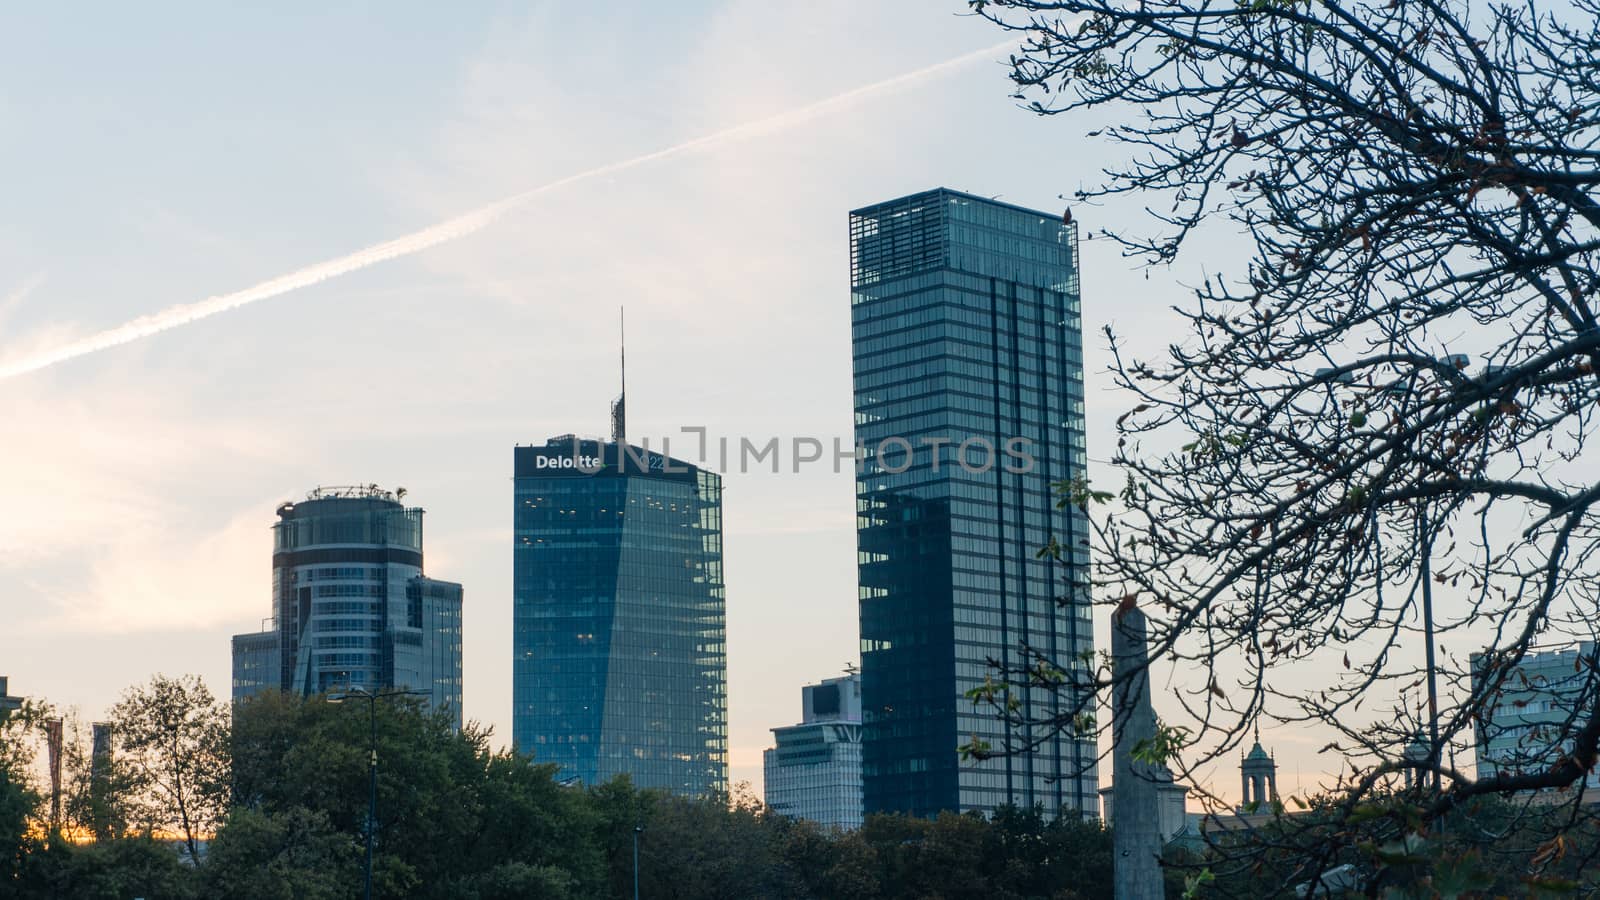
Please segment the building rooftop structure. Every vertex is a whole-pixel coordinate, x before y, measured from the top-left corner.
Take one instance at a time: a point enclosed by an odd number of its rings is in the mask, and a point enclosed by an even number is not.
[[[767,807],[778,814],[850,830],[863,824],[861,722],[862,716],[860,675],[852,670],[846,675],[803,687],[802,723],[772,729],[776,746],[764,751],[764,797]]]
[[[1242,756],[1240,765],[1242,789],[1242,799],[1239,809],[1240,813],[1250,813],[1259,810],[1268,810],[1280,799],[1276,783],[1276,759],[1262,746],[1258,727],[1250,751]]]
[[[0,676],[0,717],[21,709],[23,698],[9,695],[8,686],[9,676]]]

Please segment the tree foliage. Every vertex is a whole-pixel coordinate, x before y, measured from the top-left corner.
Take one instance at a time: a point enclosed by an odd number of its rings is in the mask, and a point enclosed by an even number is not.
[[[235,898],[242,900],[336,900],[350,895],[350,887],[361,882],[360,843],[353,835],[336,830],[325,812],[297,806],[281,812],[266,812],[241,806],[232,811],[208,849],[205,882],[211,896]]]
[[[196,675],[173,678],[157,675],[146,685],[128,689],[110,711],[117,742],[116,758],[132,785],[124,798],[131,819],[148,832],[160,831],[180,836],[191,860],[200,862],[199,842],[217,826],[225,811],[229,792],[228,713]]]
[[[514,828],[538,825],[538,814],[528,808],[538,802],[490,774],[507,775],[487,748],[486,733],[470,727],[458,733],[446,717],[427,714],[411,697],[386,698],[370,708],[362,701],[331,702],[269,692],[235,706],[232,746],[236,814],[243,809],[271,815],[298,817],[325,816],[330,829],[361,846],[368,812],[368,767],[371,739],[370,714],[375,717],[378,758],[375,890],[384,896],[453,897],[453,877],[497,847],[518,839]],[[496,810],[510,826],[503,835],[485,815],[485,803],[498,799]],[[547,816],[559,819],[559,808],[552,808]]]
[[[130,815],[139,814],[149,826],[150,814],[134,809],[145,786],[145,777],[130,760],[119,760],[112,748],[97,762],[94,756],[93,731],[74,710],[63,716],[63,758],[62,811],[63,827],[69,834],[105,840],[123,836],[130,828]]]
[[[59,898],[90,900],[126,900],[133,897],[144,897],[150,900],[196,900],[204,895],[199,891],[194,868],[182,860],[179,851],[171,842],[144,836],[131,836],[107,841],[80,845],[67,841],[54,841],[31,852],[18,882],[13,885],[18,900],[55,900]]]
[[[730,797],[687,798],[639,788],[623,778],[584,788],[557,781],[557,767],[489,748],[489,733],[473,726],[457,731],[450,720],[398,696],[374,705],[379,769],[374,885],[376,897],[564,900],[632,896],[634,838],[638,836],[640,894],[660,898],[827,898],[831,900],[1109,897],[1109,840],[1098,824],[1046,820],[1041,811],[1006,810],[994,819],[949,815],[930,821],[878,815],[857,832],[841,832],[771,814],[744,791]],[[267,693],[236,705],[224,733],[234,789],[214,830],[196,836],[205,842],[201,866],[186,863],[186,842],[134,834],[81,844],[37,839],[41,803],[37,792],[17,791],[22,816],[0,897],[227,897],[245,900],[351,900],[362,893],[368,762],[373,729],[367,705]],[[181,756],[211,753],[201,741],[178,744]],[[202,764],[186,756],[169,765],[192,773]],[[7,809],[7,782],[0,779],[0,814]],[[143,793],[143,783],[118,788]]]
[[[1210,834],[1208,847],[1171,854],[1173,885],[1191,883],[1196,872],[1206,872],[1206,892],[1249,897],[1265,896],[1311,882],[1314,871],[1346,868],[1374,895],[1393,898],[1540,896],[1592,896],[1600,887],[1593,865],[1600,848],[1600,829],[1593,819],[1572,820],[1570,812],[1553,805],[1532,805],[1490,797],[1475,797],[1455,807],[1428,831],[1415,827],[1423,812],[1413,796],[1369,795],[1359,815],[1394,820],[1400,825],[1387,839],[1352,843],[1341,838],[1348,820],[1342,810],[1343,797],[1328,794],[1309,799],[1307,812],[1294,816],[1278,815],[1247,828],[1233,828]],[[1336,852],[1324,861],[1324,848],[1332,846]]]
[[[43,798],[33,783],[30,773],[33,756],[31,740],[46,711],[30,700],[15,712],[0,710],[0,883],[13,882],[19,878],[30,853],[39,848],[34,822]]]
[[[1150,621],[1152,653],[1185,672],[1184,710],[1195,740],[1173,761],[1191,766],[1228,757],[1259,718],[1319,729],[1356,770],[1339,809],[1347,827],[1317,849],[1330,862],[1339,847],[1423,831],[1475,796],[1574,786],[1596,764],[1600,732],[1596,659],[1579,662],[1586,684],[1541,763],[1481,778],[1453,766],[1448,748],[1468,745],[1532,645],[1590,637],[1600,631],[1600,483],[1587,459],[1600,392],[1599,274],[1600,3],[1468,5],[1464,0],[972,0],[972,9],[1021,39],[1011,67],[1019,98],[1041,115],[1099,116],[1116,122],[1096,133],[1128,153],[1076,197],[1081,204],[1126,196],[1152,209],[1149,231],[1100,233],[1143,262],[1166,264],[1200,241],[1213,269],[1179,313],[1186,333],[1162,355],[1137,359],[1111,330],[1115,382],[1131,396],[1112,461],[1125,481],[1096,522],[1097,573],[1105,603],[1140,606]],[[1409,819],[1355,814],[1406,770],[1443,787]],[[1456,644],[1431,667],[1441,681],[1436,737],[1416,708],[1428,689],[1424,607],[1431,607],[1438,641]],[[1231,241],[1240,250],[1233,265],[1214,249]],[[1422,732],[1426,753],[1404,753]]]

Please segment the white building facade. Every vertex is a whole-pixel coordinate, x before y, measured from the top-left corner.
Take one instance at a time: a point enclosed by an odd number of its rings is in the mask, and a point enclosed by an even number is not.
[[[1571,737],[1583,726],[1600,696],[1600,676],[1589,668],[1596,649],[1593,643],[1585,642],[1571,646],[1529,652],[1502,682],[1499,694],[1485,706],[1485,715],[1476,723],[1476,775],[1481,780],[1500,774],[1519,774],[1545,771],[1571,751]],[[1482,690],[1489,675],[1487,657],[1476,653],[1472,660],[1472,676],[1475,690]],[[1600,773],[1590,772],[1581,786],[1591,789],[1600,788]]]
[[[772,812],[841,829],[859,828],[863,818],[860,676],[854,673],[803,687],[803,723],[773,729],[776,746],[764,752],[765,803]]]

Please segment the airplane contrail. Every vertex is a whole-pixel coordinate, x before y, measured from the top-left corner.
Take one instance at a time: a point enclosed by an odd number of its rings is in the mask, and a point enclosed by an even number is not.
[[[230,310],[281,295],[476,233],[517,207],[538,196],[575,183],[615,173],[710,146],[784,129],[847,106],[861,99],[895,89],[982,60],[1015,44],[1011,40],[876,82],[786,111],[714,132],[638,156],[568,175],[414,232],[265,281],[245,289],[170,307],[80,339],[0,364],[1,381],[150,336]]]
[[[46,279],[43,271],[36,273],[0,300],[0,322],[10,314],[12,308],[27,298]]]

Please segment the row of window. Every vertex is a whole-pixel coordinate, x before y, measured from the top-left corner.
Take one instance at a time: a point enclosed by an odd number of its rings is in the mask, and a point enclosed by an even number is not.
[[[1056,335],[1065,336],[1067,350],[1077,350],[1081,339],[1074,328],[1064,328],[1063,313],[998,296],[992,308],[988,297],[954,290],[944,290],[910,295],[857,309],[852,325],[853,340],[883,337],[917,325],[938,325],[967,326],[1008,345],[1013,332],[1027,332],[1024,336],[1043,341],[1053,350],[1057,345]]]
[[[999,382],[1003,386],[1009,386],[1013,380],[1009,367],[996,371],[991,362],[975,361],[940,353],[930,355],[902,354],[891,362],[884,362],[879,358],[856,360],[852,385],[856,396],[863,396],[888,386],[942,377],[964,377],[978,380],[983,383]],[[1050,375],[1058,381],[1063,378],[1061,393],[1072,399],[1083,399],[1083,370],[1077,366],[1067,366],[1063,372],[1056,368]]]
[[[928,307],[933,300],[941,304],[955,303],[986,311],[991,288],[1009,304],[1013,295],[1021,319],[1049,323],[1057,311],[1074,316],[1081,314],[1081,303],[1074,283],[1069,290],[1056,290],[1046,285],[1012,282],[987,276],[946,269],[899,278],[852,291],[852,323],[865,322],[888,315],[913,313]],[[1071,282],[1076,279],[1070,273],[1063,281]]]
[[[1021,337],[1014,345],[1010,339],[997,336],[995,332],[951,323],[936,323],[912,327],[879,337],[853,340],[852,351],[858,372],[882,366],[886,354],[895,351],[912,354],[907,358],[926,359],[941,356],[998,364],[1002,370],[1014,369],[1026,375],[1041,369],[1056,369],[1064,358],[1068,369],[1081,368],[1082,360],[1081,349],[1066,347],[1061,354],[1052,353],[1046,358],[1040,342],[1030,337]]]
[[[281,520],[274,526],[276,550],[286,550],[315,545],[340,544],[372,544],[399,547],[420,551],[422,542],[422,510],[393,508],[369,512],[316,515]]]
[[[1082,365],[1082,349],[1075,333],[1044,331],[1040,333],[1013,333],[1002,319],[999,331],[990,322],[972,323],[942,320],[922,321],[909,321],[889,321],[873,335],[853,334],[852,357],[862,361],[885,349],[916,344],[959,343],[984,349],[989,357],[1031,368],[1052,370],[1063,364]]]
[[[382,615],[381,603],[374,601],[318,601],[313,604],[312,610],[313,616],[351,614],[369,614],[375,616]]]
[[[994,383],[992,379],[964,377],[947,373],[923,379],[904,380],[885,385],[868,393],[858,393],[855,398],[856,410],[860,410],[896,401],[920,400],[924,406],[943,406],[945,397],[960,396],[989,400],[991,409],[994,401]],[[1045,391],[1049,398],[1052,413],[1059,409],[1065,409],[1069,416],[1081,416],[1085,413],[1083,400],[1064,396],[1057,379],[1046,372]],[[1041,393],[1031,387],[1020,391],[1014,398],[1009,388],[1002,392],[1001,402],[1014,409],[1019,406],[1038,408],[1042,406]]]
[[[337,635],[338,636],[317,637],[313,646],[317,649],[381,649],[381,638],[375,637]]]
[[[326,618],[316,617],[313,621],[313,631],[320,632],[358,631],[367,632],[377,630],[380,626],[380,618]]]
[[[319,567],[317,568],[303,568],[295,571],[295,581],[311,581],[341,579],[382,580],[386,571],[382,568],[370,567]]]
[[[373,583],[369,582],[357,584],[323,584],[314,586],[312,596],[316,598],[331,597],[348,597],[365,596],[382,597],[387,595],[387,585],[383,583]]]

